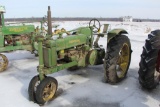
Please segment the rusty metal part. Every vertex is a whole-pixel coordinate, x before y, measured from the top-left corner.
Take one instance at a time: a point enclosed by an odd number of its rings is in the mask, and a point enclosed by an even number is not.
[[[55,87],[57,87],[55,83],[51,82],[52,83],[48,83],[44,89],[42,95],[43,93],[43,99],[44,101],[48,101],[53,98],[53,97],[55,93],[57,88]]]
[[[119,53],[119,58],[117,62],[118,68],[117,73],[119,78],[123,78],[127,70],[127,69],[129,62],[130,52],[129,45],[125,43],[121,49]]]
[[[0,54],[0,72],[1,72],[7,69],[8,65],[8,60],[6,56],[2,54]]]

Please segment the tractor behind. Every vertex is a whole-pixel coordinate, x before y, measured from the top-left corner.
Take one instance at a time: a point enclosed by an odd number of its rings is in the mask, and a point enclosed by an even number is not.
[[[6,70],[8,65],[8,61],[7,57],[3,54],[2,53],[15,51],[18,50],[25,50],[29,51],[33,53],[38,50],[37,45],[37,43],[35,42],[35,38],[37,35],[41,35],[38,32],[39,29],[36,29],[34,25],[32,24],[28,24],[24,23],[18,24],[19,23],[14,24],[10,24],[6,25],[4,21],[4,14],[6,11],[4,6],[0,6],[0,72]],[[41,26],[42,26],[44,21],[41,21]],[[45,36],[44,34],[43,36]]]

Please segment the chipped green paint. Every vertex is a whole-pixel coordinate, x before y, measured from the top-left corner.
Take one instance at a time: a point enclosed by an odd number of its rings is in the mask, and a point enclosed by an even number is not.
[[[56,40],[49,40],[45,41],[45,46],[52,48],[50,47],[56,47],[57,52],[58,51],[64,49],[70,48],[78,45],[86,44],[88,40],[88,37],[86,35],[82,34],[77,34],[79,35],[74,36],[76,35],[68,35],[67,37],[58,39]]]
[[[20,26],[6,26],[2,28],[3,35],[17,34],[23,34],[31,32],[34,32],[34,26],[32,25],[24,25]]]
[[[99,58],[103,58],[101,57],[105,55],[99,55],[101,51],[91,48],[93,47],[92,40],[93,35],[90,28],[88,27],[81,27],[71,31],[76,32],[75,34],[71,35],[69,35],[63,38],[59,38],[55,40],[51,39],[44,40],[42,46],[42,41],[40,41],[41,46],[39,46],[39,49],[38,49],[41,54],[39,54],[39,58],[40,66],[39,64],[40,69],[38,69],[38,71],[40,74],[40,75],[53,73],[54,72],[65,69],[69,67],[75,66],[84,67],[88,65],[88,64],[93,65],[99,64],[96,62],[101,59],[97,59]],[[128,33],[123,29],[114,29],[109,32],[108,31],[108,36],[109,40],[113,38],[115,36],[121,33]],[[63,58],[60,62],[59,60],[62,58],[59,57],[62,50],[63,52]],[[79,46],[79,50],[78,48]],[[66,63],[65,61],[66,59]],[[104,52],[104,49],[103,50]]]
[[[2,47],[0,49],[0,52],[6,52],[18,50],[25,50],[32,51],[33,50],[31,45],[26,45],[22,46],[24,45],[16,46],[12,46],[14,45],[10,46]]]

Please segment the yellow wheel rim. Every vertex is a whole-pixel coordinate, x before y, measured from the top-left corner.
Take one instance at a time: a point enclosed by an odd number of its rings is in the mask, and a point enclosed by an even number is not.
[[[129,44],[124,43],[126,44],[123,44],[123,46],[120,50],[118,59],[116,68],[117,74],[117,75],[119,78],[123,78],[125,75],[127,71],[128,66],[130,59],[130,49],[128,45]]]
[[[1,72],[7,69],[8,64],[8,60],[6,56],[2,54],[0,54],[0,72]]]
[[[48,101],[53,98],[54,94],[55,95],[57,85],[56,87],[56,84],[53,82],[49,82],[51,83],[48,83],[45,87],[43,91],[43,99],[44,101]]]

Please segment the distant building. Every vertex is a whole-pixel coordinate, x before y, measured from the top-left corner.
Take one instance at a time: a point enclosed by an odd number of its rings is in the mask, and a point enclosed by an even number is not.
[[[132,22],[133,20],[132,16],[126,16],[122,17],[123,22]]]

